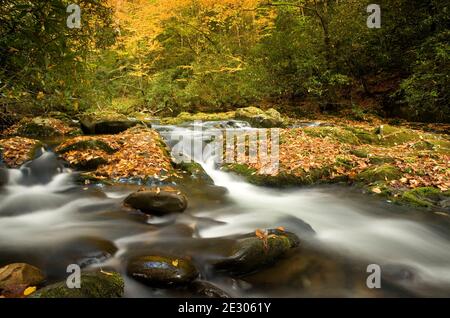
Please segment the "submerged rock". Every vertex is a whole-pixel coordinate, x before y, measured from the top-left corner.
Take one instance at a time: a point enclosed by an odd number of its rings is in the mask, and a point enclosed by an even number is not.
[[[193,297],[208,298],[231,298],[231,296],[221,289],[213,284],[205,281],[201,281],[197,280],[190,284],[189,288],[192,293],[193,293]]]
[[[56,155],[51,152],[44,152],[40,151],[41,153],[38,157],[31,161],[30,161],[23,165],[22,170],[23,172],[28,174],[29,181],[33,182],[37,182],[45,184],[51,181],[54,176],[59,173],[63,171],[63,166]]]
[[[0,268],[0,290],[8,290],[20,288],[24,289],[30,286],[37,286],[41,284],[45,281],[45,276],[41,270],[34,266],[24,263],[14,263]]]
[[[66,281],[62,281],[45,287],[32,294],[30,298],[118,298],[123,296],[124,292],[124,281],[120,274],[113,272],[105,272],[88,273],[83,273],[81,276],[81,288],[69,288]]]
[[[171,213],[182,213],[187,207],[187,199],[183,194],[175,189],[165,189],[161,190],[159,189],[152,190],[139,191],[131,194],[124,200],[124,204],[128,206],[141,211],[147,214],[164,215]]]
[[[300,244],[300,240],[295,234],[279,230],[268,230],[264,237],[260,237],[253,234],[248,235],[245,237],[237,240],[232,250],[231,256],[219,261],[214,264],[214,268],[221,271],[229,272],[235,275],[240,275],[252,272],[271,264],[275,262],[287,252]]]
[[[128,275],[148,285],[158,287],[169,287],[175,285],[184,285],[189,283],[196,279],[199,273],[195,267],[190,261],[183,259],[160,256],[144,256],[133,259],[129,263],[127,269]]]
[[[272,108],[266,111],[256,107],[247,107],[245,108],[241,108],[235,111],[235,118],[249,122],[252,126],[264,128],[268,128],[281,127],[286,126],[281,115],[279,112]]]
[[[141,122],[134,120],[129,120],[126,116],[118,114],[88,114],[90,115],[85,115],[80,118],[81,128],[85,134],[117,134],[135,126]]]
[[[7,170],[1,167],[0,168],[0,187],[1,187],[7,184],[8,182],[9,177],[8,172]]]
[[[196,162],[182,162],[176,164],[176,167],[188,173],[194,180],[199,181],[206,184],[214,185],[214,181],[212,179],[206,172],[200,164]]]

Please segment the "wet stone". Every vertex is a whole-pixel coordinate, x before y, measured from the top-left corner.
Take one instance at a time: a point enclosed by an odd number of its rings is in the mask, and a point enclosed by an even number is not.
[[[193,263],[185,259],[171,257],[157,256],[141,256],[143,257],[138,257],[130,261],[127,268],[128,275],[139,281],[151,286],[158,287],[168,287],[181,285],[185,285],[196,279],[199,274]]]

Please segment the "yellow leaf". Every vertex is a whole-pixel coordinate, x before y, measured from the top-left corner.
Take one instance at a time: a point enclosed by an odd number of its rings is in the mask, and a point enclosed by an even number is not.
[[[173,261],[172,260],[172,265],[176,267],[177,267],[179,263],[178,259],[177,259]]]
[[[45,95],[41,90],[40,93],[39,91],[36,97],[38,100],[42,99],[46,96]]]
[[[100,272],[105,275],[109,276],[113,276],[113,274],[109,272],[107,272],[101,269],[101,271]]]
[[[380,194],[382,191],[381,192],[380,188],[376,187],[374,188],[372,188],[372,192],[377,193],[375,194]]]
[[[35,292],[37,288],[34,285],[33,287],[29,287],[24,290],[23,294],[24,296],[28,296]]]

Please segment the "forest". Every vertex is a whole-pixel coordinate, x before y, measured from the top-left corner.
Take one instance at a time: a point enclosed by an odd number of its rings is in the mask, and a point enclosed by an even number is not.
[[[450,2],[436,0],[0,0],[0,298],[184,298],[437,297],[450,297]],[[262,304],[248,308],[271,311]],[[191,310],[186,301],[179,310]]]
[[[356,117],[367,114],[425,122],[449,122],[449,11],[446,1],[378,1],[382,11],[382,27],[374,30],[367,27],[367,1],[356,0],[336,1],[260,1],[256,0],[186,1],[78,1],[82,8],[81,29],[70,29],[66,27],[68,1],[29,1],[7,0],[1,5],[0,62],[2,125],[8,125],[21,116],[59,111],[75,116],[84,112],[111,110],[126,114],[142,111],[161,116],[175,116],[182,112],[214,112],[255,105],[272,106],[297,116],[326,111],[342,111]]]

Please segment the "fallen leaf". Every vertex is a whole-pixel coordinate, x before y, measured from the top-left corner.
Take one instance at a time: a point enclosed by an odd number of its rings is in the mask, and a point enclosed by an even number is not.
[[[372,188],[372,192],[377,193],[375,194],[380,194],[382,192],[380,188],[376,187],[374,188]]]
[[[34,285],[33,287],[29,287],[24,290],[23,294],[24,296],[28,296],[35,292],[37,288]]]

